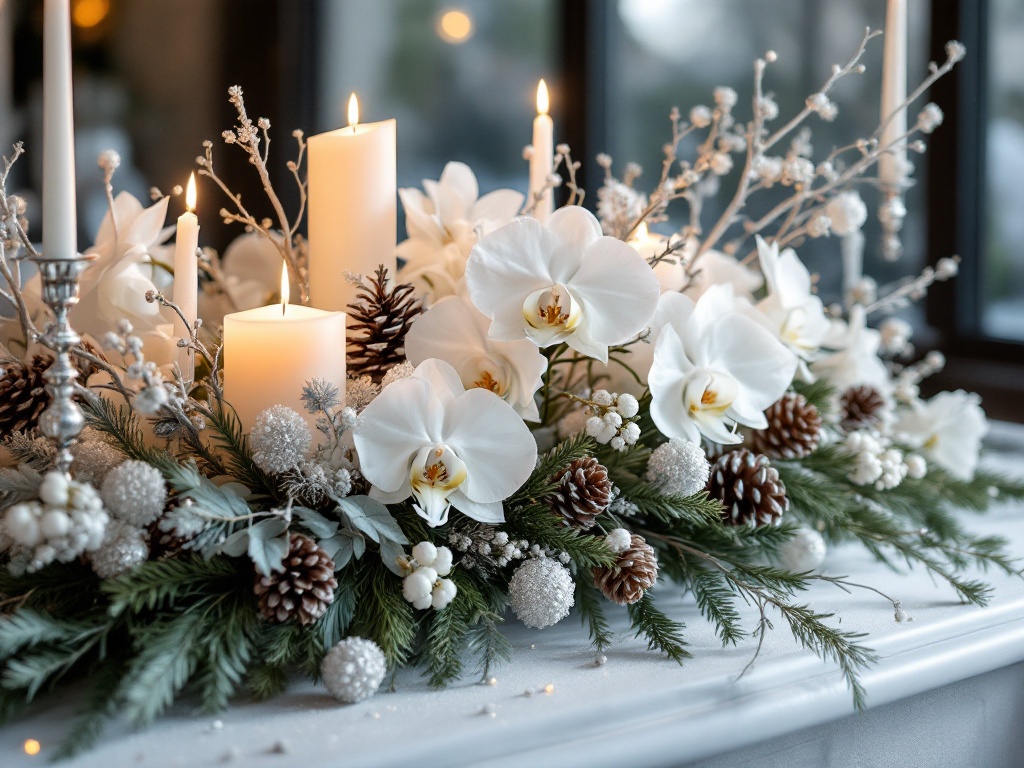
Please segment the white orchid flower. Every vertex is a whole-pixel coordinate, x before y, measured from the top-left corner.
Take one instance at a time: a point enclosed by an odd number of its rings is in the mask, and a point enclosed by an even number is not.
[[[879,332],[868,327],[863,306],[853,305],[848,322],[835,320],[822,345],[836,351],[813,362],[810,367],[812,372],[825,378],[840,392],[852,386],[865,384],[874,386],[884,393],[892,390],[892,384],[889,373],[877,354],[882,340]]]
[[[950,392],[941,392],[927,401],[917,401],[907,410],[901,411],[894,431],[913,447],[920,449],[926,457],[958,479],[968,481],[973,479],[978,463],[982,438],[987,434],[989,426],[977,394],[959,390]]]
[[[477,387],[489,390],[506,400],[525,421],[540,421],[534,395],[542,384],[542,376],[547,366],[547,360],[529,340],[499,341],[487,337],[488,319],[466,297],[452,296],[441,300],[416,319],[406,337],[405,348],[408,361],[415,366],[433,357],[453,365],[466,389]]]
[[[537,447],[531,432],[509,404],[485,388],[465,389],[456,370],[446,362],[432,359],[422,362],[410,377],[391,383],[363,410],[354,438],[362,473],[373,486],[371,496],[390,504],[414,497],[416,511],[432,528],[446,523],[451,506],[477,521],[493,524],[504,522],[502,501],[516,491],[530,475],[536,463]]]
[[[750,298],[764,283],[762,276],[755,271],[744,266],[734,257],[715,250],[708,250],[693,261],[690,268],[692,274],[683,292],[695,302],[708,290],[715,285],[727,284],[731,285],[736,296]]]
[[[467,288],[475,305],[491,318],[489,336],[494,340],[511,341],[527,338],[542,347],[563,343],[585,355],[607,363],[609,346],[625,342],[644,329],[654,312],[661,289],[652,269],[634,249],[620,240],[602,235],[599,221],[589,212],[575,205],[556,210],[544,225],[531,218],[520,218],[481,240],[471,252],[466,269]]]
[[[144,342],[147,359],[160,365],[171,363],[177,358],[178,351],[174,344],[171,313],[156,303],[146,301],[146,292],[158,290],[155,280],[158,268],[154,262],[167,262],[168,247],[163,244],[173,231],[173,227],[164,227],[169,199],[165,197],[148,207],[144,207],[135,197],[122,191],[115,198],[97,233],[95,245],[86,252],[97,257],[91,267],[82,274],[79,303],[71,310],[70,319],[77,331],[100,340],[123,319],[128,320]]]
[[[780,254],[777,243],[768,244],[758,235],[756,239],[761,268],[768,288],[768,295],[756,305],[768,322],[769,326],[781,341],[800,358],[800,374],[806,380],[813,380],[805,362],[814,358],[830,330],[831,324],[825,313],[821,299],[813,293],[810,273],[792,249],[787,249]]]
[[[514,220],[525,199],[521,193],[508,189],[500,189],[479,197],[478,182],[472,170],[464,163],[450,162],[444,167],[439,181],[423,180],[424,192],[409,187],[398,191],[405,213],[409,238],[398,245],[397,254],[405,263],[398,275],[399,282],[413,283],[421,294],[435,300],[462,292],[466,259],[479,238]]]
[[[648,380],[652,396],[651,415],[657,427],[667,437],[699,441],[701,434],[718,443],[731,444],[742,442],[742,437],[734,431],[736,423],[759,429],[768,426],[763,411],[777,400],[791,383],[797,364],[797,357],[764,327],[741,309],[729,284],[710,288],[695,305],[683,296],[671,320],[662,330],[657,341]]]

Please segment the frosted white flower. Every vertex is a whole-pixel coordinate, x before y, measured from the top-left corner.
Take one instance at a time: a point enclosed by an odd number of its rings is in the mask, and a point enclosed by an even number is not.
[[[914,329],[906,320],[896,317],[888,317],[879,326],[881,349],[887,353],[896,355],[901,354],[907,349]]]
[[[982,439],[988,431],[988,423],[980,404],[979,395],[959,390],[950,392],[941,392],[927,401],[916,401],[910,408],[900,412],[895,429],[911,446],[920,450],[926,457],[958,479],[972,480],[977,467]]]
[[[505,520],[501,502],[522,485],[535,467],[537,448],[531,432],[511,406],[489,390],[477,388],[466,390],[456,370],[446,362],[431,359],[420,364],[411,377],[392,383],[363,411],[361,423],[353,432],[362,474],[373,486],[371,495],[385,502],[399,502],[413,496],[417,513],[433,527],[444,523],[452,506],[473,519],[494,524]]]
[[[849,322],[833,321],[831,331],[822,346],[835,351],[813,362],[810,367],[813,373],[823,377],[831,383],[838,392],[859,384],[870,384],[884,393],[891,392],[892,386],[888,372],[878,355],[880,340],[879,332],[866,326],[866,315],[862,306],[856,305],[851,309]]]
[[[768,287],[768,295],[756,306],[768,321],[768,325],[775,334],[800,360],[800,372],[806,378],[810,376],[805,363],[814,359],[831,326],[820,298],[812,292],[812,284],[809,272],[792,249],[787,249],[780,254],[777,243],[768,244],[758,235],[756,239],[761,267]]]
[[[497,190],[480,197],[477,179],[472,170],[463,163],[449,162],[445,166],[438,181],[423,180],[423,191],[411,188],[398,190],[405,213],[409,238],[398,245],[397,254],[406,262],[398,274],[398,280],[415,284],[421,294],[430,296],[434,300],[461,292],[467,257],[478,239],[513,220],[522,206],[523,194],[509,189]]]
[[[945,51],[949,60],[955,63],[963,60],[966,55],[966,47],[961,42],[953,40],[946,42]]]
[[[771,186],[782,179],[784,171],[784,160],[780,157],[772,157],[761,155],[756,158],[752,169],[753,175],[767,186]]]
[[[728,110],[735,106],[738,100],[738,96],[735,90],[729,87],[721,86],[714,89],[713,95],[716,104],[722,108]]]
[[[466,297],[453,296],[442,299],[416,319],[406,337],[405,348],[409,363],[417,365],[431,358],[443,360],[456,369],[464,386],[468,389],[479,387],[493,392],[510,404],[527,421],[540,421],[534,396],[542,384],[542,376],[547,366],[547,360],[530,340],[500,341],[487,337],[489,321]]]
[[[815,167],[813,163],[805,158],[801,157],[795,157],[785,161],[781,180],[783,184],[788,185],[799,184],[803,185],[808,184],[813,180],[815,173]]]
[[[919,114],[917,120],[918,127],[923,133],[927,134],[931,133],[942,124],[944,116],[940,107],[933,103],[927,103]]]
[[[466,270],[467,287],[474,304],[492,319],[488,335],[494,339],[508,341],[528,338],[541,347],[564,343],[584,355],[607,362],[608,347],[628,340],[643,330],[653,314],[661,291],[657,279],[647,263],[630,246],[614,238],[603,236],[597,218],[577,205],[557,210],[544,225],[531,218],[520,218],[481,240],[471,252]]]
[[[695,305],[684,297],[680,312],[659,334],[648,381],[652,396],[651,415],[660,431],[669,438],[678,437],[697,442],[702,434],[714,441],[725,444],[739,443],[743,438],[734,431],[736,423],[762,429],[767,425],[763,411],[780,397],[792,381],[798,359],[765,328],[738,308],[736,300],[729,286],[716,286],[709,290]]]
[[[831,222],[832,232],[840,236],[845,236],[861,229],[867,219],[867,208],[861,196],[855,191],[846,191],[836,195],[826,204],[825,211]]]
[[[712,110],[708,107],[704,105],[698,105],[691,108],[689,115],[689,120],[692,125],[697,128],[704,128],[710,125],[713,115]]]
[[[704,489],[710,475],[710,464],[699,444],[679,438],[673,438],[654,449],[651,455],[646,472],[646,478],[649,482],[657,484],[667,494],[691,496]]]
[[[632,187],[622,182],[609,177],[597,191],[597,213],[602,225],[603,233],[610,235],[615,235],[633,223],[643,212],[647,204],[647,197]]]
[[[713,173],[720,176],[724,176],[731,172],[733,165],[733,161],[731,156],[724,152],[715,152],[710,159],[710,167]]]
[[[305,458],[313,436],[304,418],[296,411],[286,406],[276,405],[261,412],[256,418],[249,437],[254,462],[261,470],[274,474],[278,474],[297,467]]]
[[[831,221],[827,215],[815,215],[807,222],[807,233],[810,238],[817,238],[829,236],[831,225]]]

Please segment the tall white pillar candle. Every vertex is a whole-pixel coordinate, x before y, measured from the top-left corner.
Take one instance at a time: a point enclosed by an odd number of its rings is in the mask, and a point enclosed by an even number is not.
[[[880,140],[883,147],[905,134],[907,130],[907,110],[902,107],[907,97],[908,0],[888,0],[884,41],[884,53],[881,110],[881,121],[896,113],[884,129]],[[898,187],[904,182],[907,174],[907,154],[904,146],[880,156],[878,164],[879,179],[884,185]]]
[[[359,123],[357,102],[353,93],[349,107],[349,127],[309,137],[308,212],[310,297],[312,305],[321,309],[343,311],[356,300],[357,287],[345,280],[344,271],[371,276],[382,263],[393,278],[396,268],[397,192],[396,185],[396,123],[394,119],[368,124]]]
[[[344,393],[346,380],[345,345],[346,314],[339,312],[331,312],[304,306],[287,304],[288,285],[283,280],[282,303],[227,315],[224,320],[224,397],[235,410],[246,433],[251,430],[259,413],[275,405],[285,405],[304,415],[312,426],[316,418],[307,413],[301,402],[303,385],[314,378],[327,380]]]
[[[553,171],[554,146],[553,141],[553,121],[549,114],[549,96],[545,81],[540,79],[537,91],[537,115],[533,122],[532,153],[530,157],[530,193],[527,205],[532,207],[532,216],[541,222],[545,222],[554,210],[553,191],[547,184]]]
[[[69,0],[44,0],[43,191],[43,252],[47,258],[74,258],[77,254],[77,235],[76,206],[70,15]]]
[[[200,227],[195,210],[197,201],[195,177],[193,172],[188,183],[186,195],[187,210],[177,220],[174,267],[173,301],[178,306],[188,323],[188,328],[179,317],[175,316],[175,336],[179,338],[190,338],[191,330],[197,319],[198,279],[198,263],[196,255]],[[179,363],[184,379],[189,382],[194,376],[194,350],[184,348],[179,351]]]

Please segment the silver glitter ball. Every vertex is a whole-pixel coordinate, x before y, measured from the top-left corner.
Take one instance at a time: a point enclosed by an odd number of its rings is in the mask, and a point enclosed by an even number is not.
[[[341,641],[326,654],[321,665],[321,674],[325,685],[330,693],[337,699],[345,703],[355,703],[367,699],[376,692],[384,678],[387,667],[385,655],[378,645],[371,640],[357,637],[351,637]]]
[[[517,568],[509,582],[509,594],[512,607],[517,617],[528,627],[542,628],[555,624],[567,615],[574,604],[575,585],[568,570],[555,560],[548,558],[529,559]]]

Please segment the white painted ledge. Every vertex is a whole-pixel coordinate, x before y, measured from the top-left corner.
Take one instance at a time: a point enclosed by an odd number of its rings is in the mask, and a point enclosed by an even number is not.
[[[96,750],[71,763],[75,768],[125,766],[370,766],[525,766],[678,765],[725,753],[844,717],[853,711],[850,696],[837,672],[796,647],[780,619],[753,670],[736,681],[754,646],[723,649],[692,603],[661,587],[659,605],[688,624],[688,638],[695,658],[680,667],[651,653],[629,633],[624,611],[613,614],[618,637],[605,666],[595,667],[585,632],[575,616],[539,633],[514,624],[507,631],[516,651],[512,662],[496,670],[495,686],[464,684],[441,692],[429,690],[414,672],[399,676],[397,693],[381,693],[358,706],[335,706],[321,688],[298,682],[283,697],[263,704],[240,703],[218,718],[196,715],[185,703],[146,732],[131,733],[114,724]],[[988,573],[997,590],[991,605],[984,609],[960,605],[952,591],[919,572],[898,575],[878,566],[858,547],[831,552],[825,570],[876,587],[900,599],[913,622],[895,623],[890,604],[869,591],[846,592],[820,584],[807,594],[812,607],[835,611],[843,627],[870,633],[863,642],[878,651],[880,662],[863,674],[871,709],[1024,661],[1024,581]],[[46,748],[57,743],[74,707],[74,695],[45,703],[28,718],[0,730],[0,766],[43,764]],[[984,516],[965,516],[965,525],[974,532],[1007,535],[1015,552],[1024,552],[1024,505],[1003,505]],[[1024,428],[996,424],[992,443],[1007,452],[993,460],[1004,470],[1024,472]],[[30,759],[20,749],[26,738],[43,742],[44,754]],[[494,717],[480,712],[493,703]],[[549,683],[555,687],[550,695],[541,690]],[[273,751],[279,741],[285,753]]]

